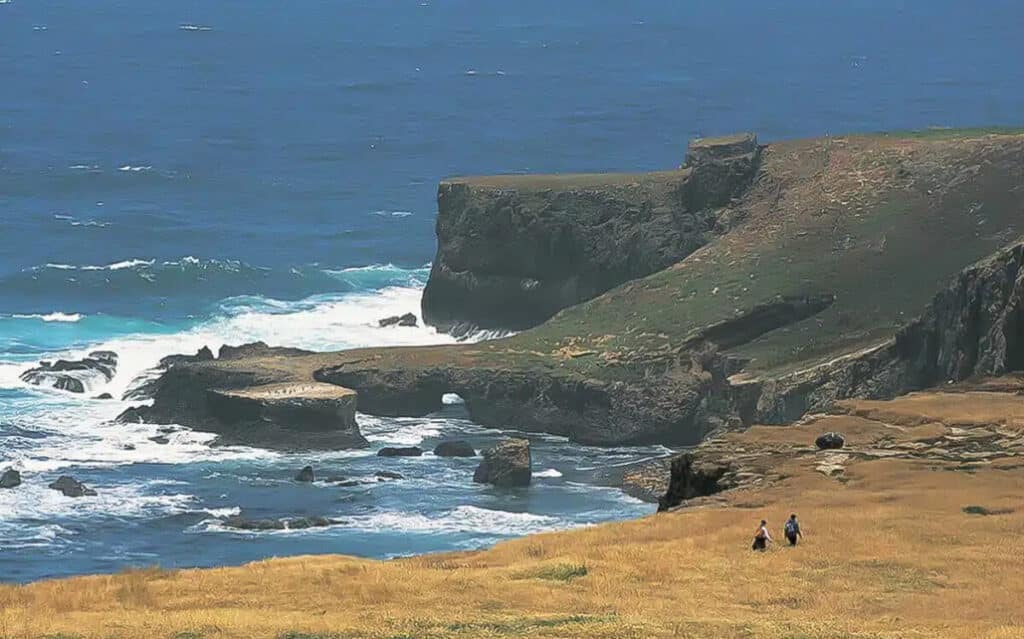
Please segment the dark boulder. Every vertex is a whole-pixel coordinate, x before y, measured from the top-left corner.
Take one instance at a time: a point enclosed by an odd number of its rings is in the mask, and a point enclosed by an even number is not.
[[[451,440],[442,442],[435,447],[434,454],[440,457],[472,457],[476,456],[476,452],[472,445],[463,440]]]
[[[386,447],[378,450],[378,456],[383,457],[417,457],[422,455],[424,451],[418,447]]]
[[[374,474],[380,480],[399,480],[404,479],[404,476],[400,473],[388,471],[379,471]]]
[[[156,435],[158,436],[149,437],[148,440],[157,444],[164,445],[169,444],[169,438],[165,436],[161,435]]]
[[[315,475],[313,467],[307,465],[301,469],[295,477],[295,481],[305,483],[310,483],[315,481]]]
[[[193,355],[178,354],[166,356],[159,361],[159,368],[167,369],[173,366],[188,363],[193,363],[214,360],[214,355],[211,349],[207,346],[203,346]]]
[[[96,496],[97,493],[93,490],[88,488],[81,482],[70,476],[64,475],[49,485],[49,488],[59,491],[65,496],[70,497]]]
[[[412,313],[407,313],[400,316],[391,316],[379,320],[379,327],[386,327],[395,326],[404,327],[417,327],[417,317]]]
[[[113,396],[109,393],[105,392],[98,395],[94,399],[101,400],[113,400]]]
[[[107,383],[115,376],[118,360],[117,354],[111,351],[94,351],[81,360],[59,360],[55,362],[43,361],[36,367],[30,368],[21,374],[20,379],[30,384],[49,387],[76,393],[84,393],[91,383]]]
[[[525,439],[509,439],[483,452],[483,460],[475,471],[473,481],[477,483],[487,483],[503,487],[525,486],[530,484],[532,475],[531,470],[531,454],[529,441]]]
[[[675,457],[671,463],[669,484],[666,492],[659,500],[658,511],[666,511],[690,499],[714,494],[723,490],[722,477],[733,468],[726,460],[703,460],[688,452]]]
[[[0,476],[0,489],[8,489],[18,487],[21,483],[21,476],[19,471],[13,469],[9,469]]]
[[[833,449],[841,449],[845,444],[845,439],[842,434],[835,432],[827,432],[817,437],[815,441],[817,448],[822,450]]]

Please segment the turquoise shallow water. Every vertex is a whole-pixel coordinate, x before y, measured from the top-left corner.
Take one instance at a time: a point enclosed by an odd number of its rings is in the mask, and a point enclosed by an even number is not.
[[[156,428],[108,425],[122,406],[24,386],[17,375],[34,361],[110,347],[122,356],[118,376],[99,391],[121,392],[165,354],[252,340],[317,349],[445,341],[428,329],[382,331],[374,324],[382,316],[416,310],[434,248],[435,188],[442,176],[467,173],[644,170],[677,165],[689,137],[753,129],[765,140],[832,133],[941,126],[1019,124],[1024,105],[1023,7],[1013,0],[800,3],[729,0],[722,2],[481,2],[458,0],[309,3],[175,2],[0,0],[0,468],[20,467],[27,484],[0,494],[0,579],[18,581],[157,563],[168,566],[209,565],[303,552],[345,552],[377,557],[483,545],[509,536],[644,514],[652,509],[601,486],[619,465],[661,453],[660,449],[604,450],[573,446],[556,438],[535,437],[537,481],[528,492],[503,492],[472,485],[472,462],[432,459],[381,461],[368,452],[286,455],[255,449],[212,448],[203,434],[176,432],[166,446],[149,441]],[[421,420],[360,419],[375,445],[425,443],[459,433],[483,447],[501,435],[477,428],[453,405],[444,414]],[[323,531],[251,535],[225,532],[217,521],[235,511],[260,518],[324,514],[347,522]],[[310,461],[330,473],[366,477],[381,469],[398,469],[407,481],[352,488],[294,485],[288,478]],[[97,499],[69,501],[40,486],[69,471],[97,487]]]

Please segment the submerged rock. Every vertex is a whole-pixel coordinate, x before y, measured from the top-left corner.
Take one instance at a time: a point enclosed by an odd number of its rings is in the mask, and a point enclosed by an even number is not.
[[[94,351],[81,360],[57,360],[56,362],[42,361],[39,366],[28,369],[19,376],[21,380],[34,385],[45,386],[76,393],[84,393],[90,383],[107,383],[113,378],[117,368],[118,358],[117,354],[111,351]]]
[[[435,447],[434,454],[440,457],[472,457],[476,456],[476,452],[472,445],[464,440],[451,440],[442,442]]]
[[[380,457],[417,457],[422,455],[424,451],[418,447],[386,447],[379,450],[377,455]]]
[[[319,527],[325,527],[341,523],[340,521],[322,517],[307,517],[288,519],[248,519],[241,516],[231,516],[224,520],[224,526],[240,530],[255,531],[288,530],[298,530]]]
[[[13,469],[9,469],[0,476],[0,489],[8,489],[18,487],[22,482],[20,472]]]
[[[54,490],[60,491],[64,496],[71,497],[95,496],[98,494],[93,490],[88,488],[81,482],[70,476],[65,475],[60,477],[55,481],[51,483],[48,487]]]
[[[379,327],[386,327],[395,326],[404,327],[417,327],[417,317],[412,313],[407,313],[400,316],[391,316],[379,320]]]
[[[95,397],[96,400],[112,400],[113,396],[109,393],[105,392],[100,394]]]
[[[315,475],[314,470],[312,466],[307,465],[301,469],[295,477],[294,480],[298,482],[305,483],[310,483],[315,481]]]
[[[845,439],[843,435],[837,432],[827,432],[817,437],[815,441],[817,448],[822,450],[831,449],[839,449],[843,447],[845,443]]]
[[[477,483],[487,483],[503,487],[525,486],[530,484],[532,476],[530,442],[525,439],[511,439],[503,442],[483,453],[483,460],[475,471],[473,481]]]
[[[401,480],[405,477],[400,473],[389,471],[379,471],[374,474],[380,480],[385,480],[389,479],[394,480]]]
[[[157,444],[164,445],[169,444],[169,438],[165,436],[161,435],[156,435],[158,436],[149,437],[148,440]]]

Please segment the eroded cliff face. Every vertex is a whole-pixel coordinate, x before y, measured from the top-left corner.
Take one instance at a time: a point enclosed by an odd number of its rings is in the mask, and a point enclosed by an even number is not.
[[[889,399],[908,392],[950,382],[958,382],[972,377],[998,375],[1024,368],[1024,243],[1020,241],[965,269],[939,291],[922,315],[901,328],[892,339],[877,345],[795,373],[767,379],[745,379],[742,374],[734,378],[731,387],[740,406],[745,400],[749,405],[737,407],[747,422],[781,424],[795,421],[805,414],[827,410],[838,400],[850,398]]]
[[[456,334],[471,327],[520,330],[538,325],[562,309],[594,297],[623,282],[653,273],[681,260],[726,228],[720,209],[748,187],[755,174],[760,153],[755,136],[747,134],[724,138],[693,141],[683,169],[643,174],[609,174],[460,178],[443,181],[438,190],[437,253],[421,305],[425,322]]]

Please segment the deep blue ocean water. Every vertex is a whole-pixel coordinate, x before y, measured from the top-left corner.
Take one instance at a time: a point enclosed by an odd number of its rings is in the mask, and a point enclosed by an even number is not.
[[[185,566],[237,563],[273,555],[337,552],[379,557],[485,545],[515,535],[647,514],[652,508],[604,487],[607,469],[663,452],[658,449],[604,450],[574,446],[556,438],[535,437],[536,482],[528,491],[502,491],[472,485],[473,462],[429,457],[382,462],[372,455],[379,445],[431,443],[448,434],[466,435],[481,447],[502,436],[467,422],[457,406],[419,421],[359,417],[374,449],[289,455],[256,449],[210,447],[207,435],[179,431],[166,446],[150,442],[156,427],[108,424],[124,406],[25,386],[17,374],[36,361],[105,347],[122,355],[118,376],[104,389],[117,394],[165,354],[255,339],[320,349],[447,340],[428,329],[378,329],[376,318],[417,308],[434,247],[435,185],[444,175],[491,172],[642,170],[678,165],[689,137],[752,130],[765,139],[939,126],[1020,125],[1024,108],[1024,5],[1014,0],[810,3],[739,0],[716,2],[480,1],[176,2],[0,0],[0,469],[19,468],[26,484],[0,493],[0,580],[18,581],[142,565]],[[236,511],[255,518],[326,514],[346,523],[316,532],[241,534],[224,531],[219,520]],[[401,471],[407,480],[352,488],[296,485],[289,478],[307,462],[325,473],[368,477],[381,468]],[[44,487],[54,476],[70,472],[97,488],[99,497],[71,501]]]

